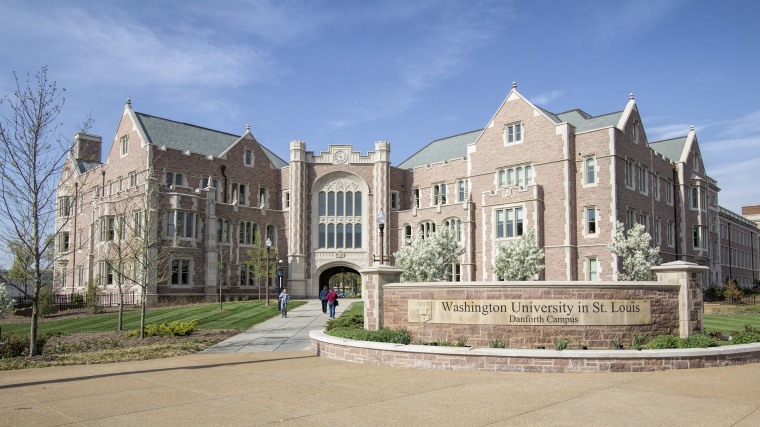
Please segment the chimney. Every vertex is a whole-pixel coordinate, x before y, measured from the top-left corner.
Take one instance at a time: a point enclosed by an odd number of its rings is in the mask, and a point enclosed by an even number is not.
[[[92,135],[84,133],[77,133],[74,138],[74,151],[75,159],[84,161],[101,163],[101,155],[102,137],[100,136]]]

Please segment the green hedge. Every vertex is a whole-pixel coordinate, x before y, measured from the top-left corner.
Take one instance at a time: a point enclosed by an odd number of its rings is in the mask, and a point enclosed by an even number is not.
[[[695,334],[685,339],[684,339],[671,335],[659,335],[647,344],[646,348],[652,349],[703,348],[719,346],[719,343],[714,339],[705,335],[699,334]]]
[[[145,337],[154,336],[187,336],[194,332],[197,326],[198,321],[194,319],[193,321],[185,322],[173,321],[169,323],[155,324],[149,324],[145,326]],[[131,330],[126,334],[129,336],[139,336],[140,332],[139,328]]]
[[[333,327],[328,333],[328,335],[344,338],[363,341],[384,342],[402,344],[410,344],[412,340],[412,336],[409,331],[402,329],[392,330],[394,329],[383,328],[374,331],[349,327]]]

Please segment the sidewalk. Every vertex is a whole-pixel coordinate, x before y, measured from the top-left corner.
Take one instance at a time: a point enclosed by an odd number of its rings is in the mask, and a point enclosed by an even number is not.
[[[289,311],[287,319],[278,316],[255,326],[244,332],[206,349],[203,353],[211,354],[261,352],[279,352],[308,351],[310,347],[309,331],[314,330],[323,330],[329,316],[321,312],[321,301],[312,298],[304,305]],[[356,300],[352,299],[341,299],[336,311],[336,318],[348,306]]]

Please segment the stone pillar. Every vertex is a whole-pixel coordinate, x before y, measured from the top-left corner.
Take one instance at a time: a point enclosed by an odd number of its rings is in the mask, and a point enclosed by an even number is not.
[[[364,309],[365,329],[370,330],[379,330],[383,325],[383,285],[391,283],[399,283],[403,270],[385,265],[376,265],[358,272],[362,275],[362,282]]]
[[[290,294],[296,298],[305,298],[317,296],[313,290],[307,289],[307,278],[308,260],[306,256],[308,243],[307,234],[310,228],[307,215],[308,204],[307,199],[310,190],[307,184],[306,153],[306,147],[304,141],[290,141],[290,168],[289,183],[290,199],[288,235],[288,275],[286,283]]]
[[[693,263],[682,261],[676,261],[651,268],[657,275],[657,280],[661,282],[665,282],[679,286],[679,333],[681,338],[686,338],[695,332],[701,332],[703,329],[703,317],[704,313],[702,287],[702,275],[710,269]]]
[[[377,215],[379,210],[382,209],[386,217],[386,221],[383,238],[383,246],[386,253],[390,251],[389,238],[393,229],[397,228],[396,224],[391,224],[389,197],[390,165],[390,143],[383,141],[379,141],[375,143],[375,161],[373,171],[373,187],[372,191],[374,196],[372,210],[366,213],[371,220],[373,241],[369,247],[372,248],[371,260],[373,255],[377,255],[380,264],[385,264],[383,254],[380,254],[379,231],[379,226],[377,223]],[[391,259],[388,253],[388,261]]]
[[[201,189],[206,205],[205,214],[206,224],[205,228],[206,232],[203,236],[206,254],[205,265],[205,301],[210,302],[218,301],[219,296],[219,291],[217,286],[221,286],[218,275],[222,246],[217,243],[216,236],[216,209],[215,201],[211,193],[212,189],[207,187]],[[208,184],[211,185],[211,179]]]

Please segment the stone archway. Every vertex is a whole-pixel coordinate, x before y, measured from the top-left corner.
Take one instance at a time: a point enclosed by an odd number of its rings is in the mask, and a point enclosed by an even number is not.
[[[355,268],[343,265],[339,265],[328,268],[321,272],[319,276],[319,288],[320,290],[327,286],[330,288],[336,287],[345,293],[343,295],[352,296],[356,296],[361,294],[362,284],[361,276]],[[340,280],[337,284],[333,278]]]

